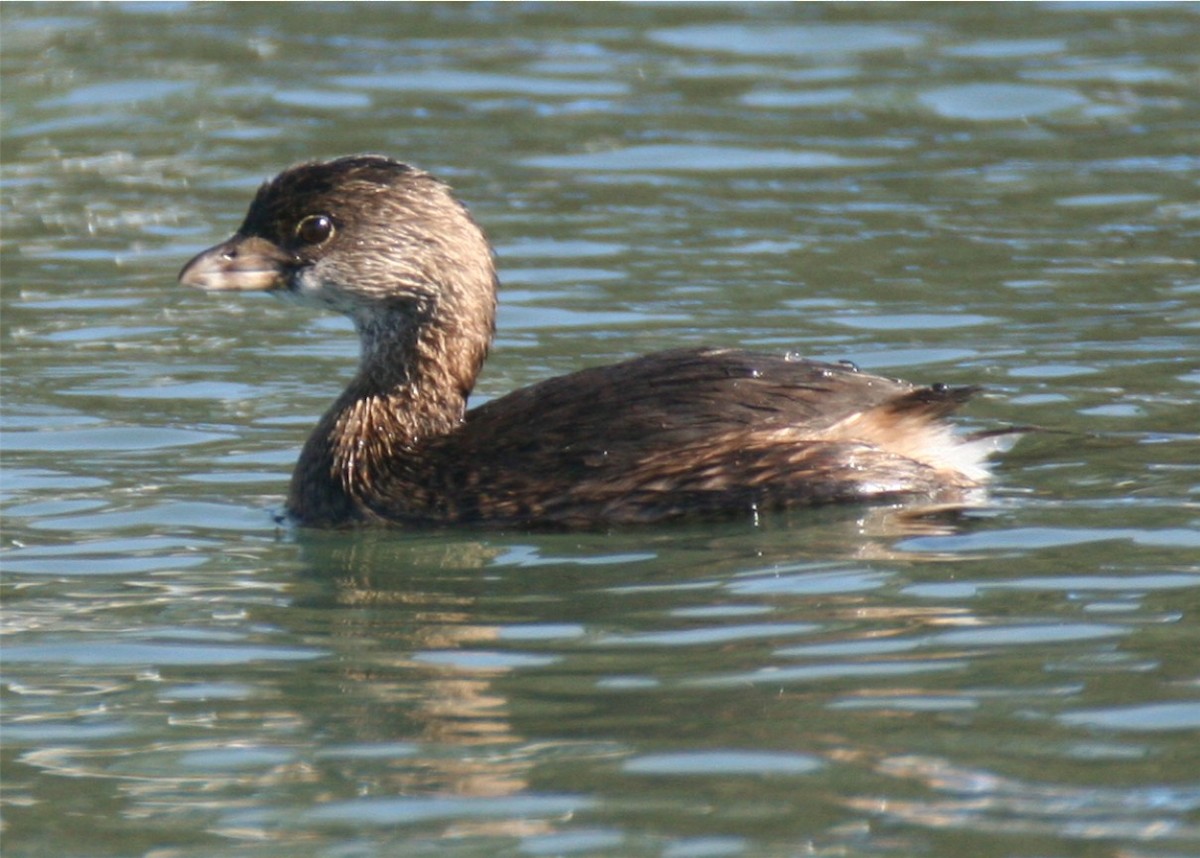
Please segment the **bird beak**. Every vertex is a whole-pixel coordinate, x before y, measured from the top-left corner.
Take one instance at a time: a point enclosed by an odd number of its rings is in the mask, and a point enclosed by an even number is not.
[[[209,291],[272,291],[286,288],[293,258],[272,242],[261,237],[236,235],[227,241],[202,252],[186,263],[179,275],[179,283]]]

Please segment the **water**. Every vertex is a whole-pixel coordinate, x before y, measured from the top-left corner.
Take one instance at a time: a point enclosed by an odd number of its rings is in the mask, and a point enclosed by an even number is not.
[[[1200,337],[1200,48],[1196,5],[682,6],[3,5],[3,847],[11,856],[725,855],[1180,856],[1200,853]],[[174,285],[182,261],[235,229],[255,186],[290,161],[358,151],[384,151],[429,168],[453,183],[497,242],[505,289],[496,349],[477,390],[482,399],[557,373],[658,348],[705,342],[808,353],[918,380],[987,385],[963,420],[974,428],[1006,421],[1054,428],[1005,457],[992,503],[963,520],[903,527],[890,509],[829,510],[720,525],[592,534],[301,532],[274,524],[298,445],[351,369],[357,350],[346,324],[251,296],[202,296]]]

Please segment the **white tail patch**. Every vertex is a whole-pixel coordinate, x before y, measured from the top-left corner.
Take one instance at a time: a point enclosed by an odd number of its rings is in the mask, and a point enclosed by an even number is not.
[[[820,437],[840,441],[864,443],[884,451],[916,461],[938,471],[957,475],[959,479],[975,483],[985,483],[991,476],[987,461],[988,457],[1011,446],[1017,440],[1015,435],[989,435],[977,437],[965,436],[956,432],[954,426],[922,411],[898,411],[885,406],[853,415],[822,433]]]

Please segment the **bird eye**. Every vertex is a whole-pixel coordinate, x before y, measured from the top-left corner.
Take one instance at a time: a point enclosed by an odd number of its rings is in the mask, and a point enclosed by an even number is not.
[[[295,235],[303,243],[313,245],[322,243],[330,238],[334,231],[334,225],[332,220],[329,216],[322,214],[306,216],[297,225],[295,229]]]

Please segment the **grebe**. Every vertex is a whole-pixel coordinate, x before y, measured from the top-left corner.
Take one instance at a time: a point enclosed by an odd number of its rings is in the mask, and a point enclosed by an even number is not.
[[[213,291],[266,291],[306,305],[345,313],[353,322],[362,344],[359,370],[305,443],[291,481],[288,510],[300,524],[326,526],[373,522],[424,525],[464,523],[553,528],[594,527],[740,514],[817,504],[960,496],[986,482],[991,437],[1009,430],[958,436],[943,418],[975,392],[975,387],[919,386],[858,371],[855,367],[724,348],[692,348],[664,351],[543,381],[468,410],[466,404],[494,334],[497,279],[491,247],[481,228],[445,184],[419,169],[382,156],[363,155],[298,164],[261,186],[235,236],[190,259],[178,277],[183,284]]]

